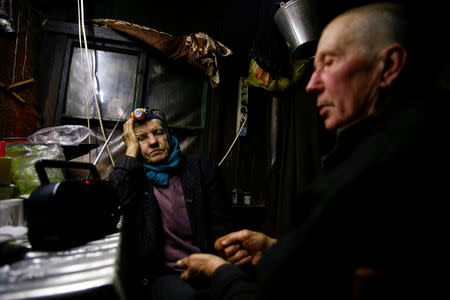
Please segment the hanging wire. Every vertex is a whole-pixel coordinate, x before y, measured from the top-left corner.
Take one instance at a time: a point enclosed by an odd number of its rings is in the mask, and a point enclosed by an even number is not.
[[[107,140],[102,120],[100,109],[98,102],[97,94],[92,73],[90,61],[88,51],[87,40],[85,31],[84,16],[84,2],[83,0],[79,0],[79,3],[81,7],[81,24],[83,35],[84,43],[85,55],[88,67],[89,76],[93,92],[98,117],[101,129],[101,132],[105,141]],[[114,167],[114,161],[108,144],[106,147],[112,166]]]
[[[83,92],[83,96],[85,104],[85,110],[87,122],[87,126],[89,130],[91,129],[90,122],[89,102],[87,98],[84,74],[83,50],[81,34],[82,30],[81,29],[81,18],[80,5],[80,1],[77,1],[78,7],[78,31],[80,54],[81,74],[82,80]],[[91,136],[89,133],[88,139],[88,143],[91,144]],[[89,151],[89,162],[91,162],[91,151]]]
[[[232,143],[227,152],[219,163],[218,166],[220,166],[224,161],[230,152],[238,138],[239,138],[240,134],[242,131],[247,121],[247,116],[246,116],[244,121],[241,126],[235,138]]]
[[[16,31],[17,31],[15,43],[15,52],[13,66],[12,83],[15,83],[16,77],[15,79],[16,69],[17,60],[18,42],[20,29],[20,25],[21,11],[19,10],[18,14],[17,23],[17,27]]]
[[[27,47],[28,41],[28,36],[29,30],[31,26],[31,14],[29,8],[28,10],[28,23],[26,29],[25,27],[25,32],[24,51],[24,58],[22,68],[22,80],[25,80],[25,75],[24,77],[26,63],[27,57],[28,45]]]

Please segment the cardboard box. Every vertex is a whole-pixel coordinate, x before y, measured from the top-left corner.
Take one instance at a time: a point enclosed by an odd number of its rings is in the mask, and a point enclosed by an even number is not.
[[[7,199],[16,198],[20,195],[20,191],[16,185],[12,184],[8,185],[0,185],[0,200]]]
[[[11,183],[11,172],[12,158],[10,157],[0,157],[0,185],[10,185]]]

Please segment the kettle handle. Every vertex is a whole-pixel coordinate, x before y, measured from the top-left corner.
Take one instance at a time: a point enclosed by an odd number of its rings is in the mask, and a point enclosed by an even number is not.
[[[49,184],[50,182],[46,172],[44,168],[62,168],[83,169],[89,169],[94,179],[101,179],[97,169],[93,164],[84,162],[67,161],[61,160],[52,160],[40,159],[35,162],[35,168],[40,181],[42,185]]]

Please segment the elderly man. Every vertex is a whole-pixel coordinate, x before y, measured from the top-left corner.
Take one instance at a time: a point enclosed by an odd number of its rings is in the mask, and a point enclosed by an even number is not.
[[[204,252],[214,252],[214,240],[232,230],[231,224],[217,167],[207,160],[197,155],[183,155],[176,137],[170,133],[165,117],[156,109],[145,109],[143,118],[134,120],[130,118],[123,126],[123,140],[127,147],[125,155],[118,161],[110,176],[110,180],[113,184],[120,198],[119,213],[123,215],[120,272],[129,298],[146,297],[156,299],[185,298],[193,297],[197,292],[198,282],[194,287],[182,280],[179,275],[181,271],[176,262],[181,258],[193,253]]]
[[[354,279],[371,278],[364,291],[370,299],[408,298],[412,296],[430,298],[438,291],[437,277],[433,277],[433,267],[440,264],[438,234],[442,228],[436,215],[442,202],[444,184],[438,169],[443,148],[439,143],[441,125],[445,124],[434,100],[424,98],[417,86],[409,85],[414,68],[409,57],[408,28],[403,9],[397,5],[384,3],[367,5],[350,10],[332,20],[322,32],[315,55],[315,69],[305,90],[317,96],[317,106],[328,130],[337,132],[336,146],[323,160],[324,172],[296,201],[315,204],[309,213],[298,211],[298,215],[306,215],[290,233],[275,240],[261,233],[245,230],[232,233],[217,240],[216,247],[222,257],[209,254],[194,254],[179,261],[178,265],[183,268],[182,278],[187,279],[200,275],[212,277],[213,292],[218,299],[349,299],[361,296]],[[237,265],[248,263],[256,264],[256,281],[251,280]]]

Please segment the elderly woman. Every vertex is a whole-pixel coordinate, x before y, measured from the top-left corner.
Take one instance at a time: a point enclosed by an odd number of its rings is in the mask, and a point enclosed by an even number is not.
[[[178,274],[182,271],[176,263],[179,259],[191,254],[201,252],[214,252],[214,241],[231,230],[231,223],[228,217],[228,211],[217,167],[207,160],[198,155],[183,155],[176,137],[170,133],[165,117],[159,111],[145,108],[143,118],[130,119],[123,125],[123,140],[126,145],[126,153],[117,163],[110,176],[110,180],[113,184],[120,199],[118,206],[119,211],[123,216],[120,272],[127,293],[130,298],[152,297],[152,299],[168,299],[172,297],[180,299],[188,299],[196,294],[196,289],[201,287],[197,281],[194,286],[183,281]]]

